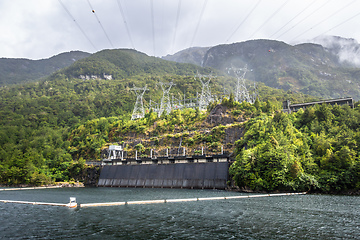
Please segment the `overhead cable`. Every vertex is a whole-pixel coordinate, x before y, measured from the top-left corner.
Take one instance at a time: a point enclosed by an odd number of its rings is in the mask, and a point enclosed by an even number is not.
[[[276,34],[279,32],[285,27],[289,24],[295,19],[299,16],[309,8],[315,3],[316,3],[316,1],[312,1],[311,3],[300,12],[290,20],[278,30],[269,37],[270,38],[271,38]]]
[[[251,38],[264,26],[268,23],[271,19],[272,18],[287,4],[290,0],[288,0],[282,4],[267,20],[248,38]]]
[[[330,1],[324,1],[326,2],[312,12],[306,16],[306,17],[302,19],[286,31],[282,33],[282,34],[277,37],[278,38],[279,38],[285,34],[289,31],[291,30],[299,24],[310,17],[312,15],[318,11],[318,10],[322,8],[327,4],[333,0],[328,0]]]
[[[291,40],[289,41],[292,41],[298,38],[314,28],[326,21],[335,15],[339,13],[346,8],[355,2],[357,1],[355,0],[353,1],[339,10],[337,10],[334,12],[329,16],[325,19],[319,22],[312,27],[306,30],[295,37]]]
[[[114,48],[114,47],[109,37],[100,21],[96,13],[89,0],[87,0],[88,3],[92,11],[92,12],[96,18],[105,35],[109,42],[112,48]]]
[[[179,18],[181,7],[181,0],[179,0],[178,3],[177,12],[175,25],[175,29],[172,43],[171,52],[173,52],[176,38],[177,30],[178,26]]]
[[[61,1],[62,0],[58,0],[58,1],[70,17],[82,33],[85,37],[90,43],[95,50],[96,52],[97,50],[97,49],[93,43],[90,39],[86,34],[84,31],[72,15],[66,7]]]
[[[190,48],[192,47],[196,36],[198,31],[199,26],[203,16],[203,14],[205,10],[208,0],[205,0],[203,4],[202,10],[197,24],[193,37],[191,41]]]
[[[153,54],[155,57],[155,33],[154,18],[153,0],[150,0],[151,16],[152,30],[153,46]]]
[[[360,12],[356,14],[342,22],[326,31],[321,34],[316,37],[318,37],[327,33],[338,27],[351,20],[359,16],[360,14]]]
[[[125,16],[122,6],[120,2],[120,0],[117,0],[117,1],[121,15],[123,19],[124,24],[129,38],[132,48],[135,49],[133,41],[131,36],[130,31],[128,27],[128,26]]]
[[[260,0],[254,5],[254,6],[248,14],[243,20],[237,27],[234,31],[228,38],[226,41],[226,42],[230,42],[229,41],[238,30],[249,17],[254,11],[260,3],[262,1]]]

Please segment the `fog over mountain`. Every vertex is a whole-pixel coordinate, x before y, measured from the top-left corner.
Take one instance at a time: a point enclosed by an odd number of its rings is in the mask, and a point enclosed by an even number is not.
[[[339,57],[339,61],[342,63],[347,63],[352,65],[356,67],[360,67],[360,45],[355,39],[349,38],[344,38],[337,36],[321,36],[314,39],[310,40],[310,42],[320,44],[331,52]]]

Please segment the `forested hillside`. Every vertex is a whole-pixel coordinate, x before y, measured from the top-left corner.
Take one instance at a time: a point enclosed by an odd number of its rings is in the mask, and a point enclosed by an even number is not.
[[[237,142],[237,153],[236,162],[231,166],[230,171],[236,184],[243,189],[270,191],[278,190],[283,191],[315,191],[329,193],[346,193],[350,190],[360,190],[360,121],[360,109],[358,105],[354,110],[347,106],[333,106],[323,104],[290,114],[279,112],[270,115],[261,113],[247,122],[245,127],[246,131],[242,139]]]
[[[0,86],[11,84],[17,84],[31,81],[35,81],[47,76],[65,67],[69,66],[78,60],[87,57],[91,55],[88,53],[77,51],[70,51],[72,52],[62,53],[52,57],[48,59],[35,60],[25,59],[16,59],[0,58]]]
[[[75,178],[84,166],[84,161],[100,160],[101,149],[110,142],[122,141],[122,137],[114,134],[120,126],[134,126],[129,128],[145,130],[140,124],[129,120],[137,96],[130,90],[134,85],[143,87],[146,82],[150,90],[144,94],[145,105],[151,100],[159,102],[163,93],[158,83],[159,77],[137,76],[119,80],[83,80],[72,78],[67,78],[63,73],[57,73],[47,80],[15,86],[1,87],[0,93],[0,182],[4,184],[17,184],[22,183],[41,184],[55,180],[60,181]],[[163,82],[173,80],[175,85],[171,91],[172,95],[181,98],[186,90],[186,97],[195,97],[197,92],[202,90],[199,80],[195,80],[193,75],[187,76],[179,76],[173,75],[160,78]],[[263,101],[269,100],[279,108],[284,97],[295,102],[306,99],[306,95],[295,95],[278,90],[259,85],[258,91]],[[234,88],[234,79],[226,77],[218,77],[212,81],[210,86],[213,93],[222,93],[224,83],[227,88]],[[158,126],[171,124],[166,121]]]
[[[202,66],[214,68],[227,73],[229,68],[233,67],[240,68],[247,66],[248,71],[246,75],[247,79],[258,82],[262,82],[268,86],[316,96],[324,99],[348,97],[351,96],[356,100],[360,100],[360,70],[358,67],[357,49],[360,48],[358,44],[349,44],[342,48],[341,42],[345,40],[340,38],[330,39],[331,43],[338,43],[332,46],[309,43],[299,44],[293,46],[279,41],[262,39],[214,46],[205,52],[191,49],[183,51],[165,58],[180,62],[193,61],[191,56],[196,55],[198,60],[203,52],[204,53],[202,59],[196,62]]]
[[[105,78],[104,75],[111,75],[113,79],[122,79],[128,77],[141,75],[146,76],[178,75],[190,75],[194,74],[198,71],[205,71],[209,73],[216,70],[204,69],[193,64],[172,62],[163,60],[159,58],[147,56],[146,54],[130,49],[118,49],[114,50],[104,50],[96,53],[87,58],[78,61],[69,67],[60,71],[68,77],[77,78],[81,78],[81,75],[97,78]]]
[[[57,181],[82,180],[86,161],[100,161],[103,150],[112,143],[121,144],[125,147],[130,157],[137,149],[141,155],[148,156],[151,148],[159,154],[165,149],[186,146],[188,152],[197,153],[200,147],[214,153],[219,153],[221,147],[236,160],[230,170],[236,184],[241,188],[265,191],[285,190],[289,191],[312,190],[323,192],[335,192],[343,190],[359,188],[359,127],[360,111],[357,104],[355,109],[344,107],[323,105],[288,115],[281,112],[282,101],[289,100],[294,103],[318,100],[313,96],[268,87],[261,83],[257,84],[258,99],[254,104],[235,102],[232,94],[223,98],[224,90],[232,93],[237,79],[227,75],[219,75],[210,81],[211,93],[218,97],[208,107],[208,111],[202,112],[197,109],[172,110],[170,114],[158,116],[153,110],[148,109],[144,118],[133,121],[129,119],[137,97],[131,88],[147,86],[149,90],[144,93],[144,103],[147,108],[150,101],[159,103],[163,93],[158,81],[175,83],[169,94],[180,101],[184,98],[196,98],[201,90],[201,82],[194,77],[197,71],[203,74],[210,74],[212,69],[186,64],[175,63],[153,58],[132,50],[106,50],[93,55],[55,73],[44,80],[18,85],[0,87],[0,184],[23,184],[40,185]],[[221,104],[222,113],[218,116],[211,111]],[[99,77],[81,78],[81,75],[94,76]],[[104,75],[112,75],[112,78],[103,79]]]

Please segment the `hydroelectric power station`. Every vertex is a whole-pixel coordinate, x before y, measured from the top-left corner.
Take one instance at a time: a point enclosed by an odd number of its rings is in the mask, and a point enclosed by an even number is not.
[[[167,153],[161,156],[155,154],[155,151],[151,150],[150,156],[138,158],[138,153],[136,150],[136,155],[128,158],[126,153],[121,146],[111,145],[108,150],[108,156],[104,157],[98,184],[98,186],[113,187],[137,187],[160,188],[187,188],[210,189],[224,189],[227,187],[229,163],[229,157],[223,151],[223,147],[221,147],[221,153],[217,155],[206,155],[203,148],[200,154],[185,154],[185,148],[181,146],[181,142],[176,154]],[[184,102],[171,100],[169,94],[171,87],[175,85],[173,82],[166,83],[159,81],[163,94],[160,105],[151,104],[151,99],[149,108],[157,112],[159,117],[164,113],[169,114],[172,109],[193,108],[197,108],[200,110],[206,110],[207,106],[216,98],[210,91],[210,80],[216,76],[197,74],[194,78],[199,80],[202,85],[202,89],[201,93],[193,103],[193,99],[186,101],[184,96]],[[228,68],[229,72],[232,71],[238,80],[235,95],[235,100],[240,102],[245,101],[253,103],[256,97],[256,92],[252,95],[250,95],[245,85],[245,75],[248,67],[243,68]],[[143,96],[148,86],[141,88],[134,86],[132,89],[135,93],[137,97],[131,119],[133,120],[145,117],[145,110],[143,102]]]
[[[103,165],[98,182],[98,186],[109,187],[131,187],[154,188],[186,188],[209,189],[224,189],[227,187],[229,163],[229,159],[227,155],[223,154],[209,156],[203,155],[188,156],[184,155],[180,156],[173,156],[171,155],[159,157],[139,158],[123,158],[124,153],[120,146],[110,146],[108,158],[103,160]]]

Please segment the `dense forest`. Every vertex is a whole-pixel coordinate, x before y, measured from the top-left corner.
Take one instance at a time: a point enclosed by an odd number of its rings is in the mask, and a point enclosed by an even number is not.
[[[245,124],[246,131],[242,139],[238,140],[236,144],[236,150],[237,154],[235,163],[231,166],[230,171],[237,186],[246,189],[268,191],[306,191],[310,190],[328,193],[345,193],[350,190],[360,189],[360,160],[359,156],[360,144],[360,109],[358,105],[354,110],[347,106],[333,106],[324,104],[312,107],[290,114],[279,111],[272,114],[266,114],[259,112]]]

